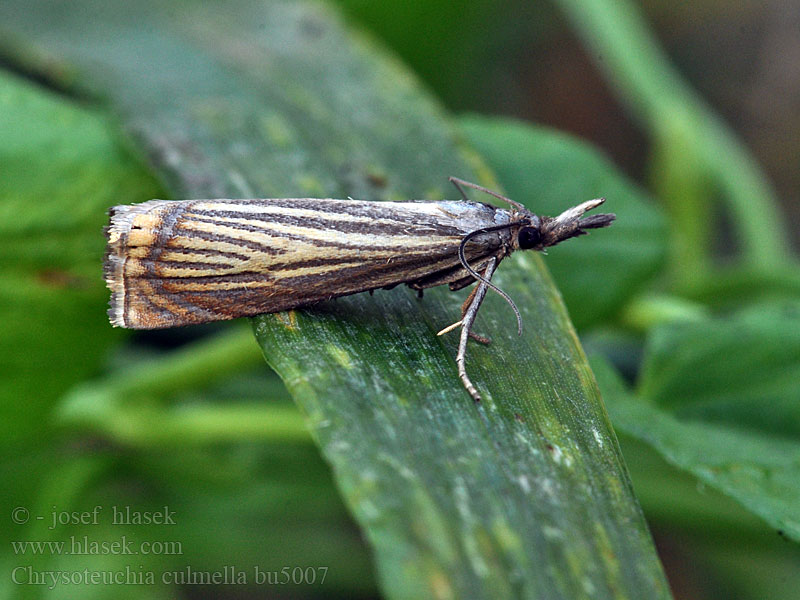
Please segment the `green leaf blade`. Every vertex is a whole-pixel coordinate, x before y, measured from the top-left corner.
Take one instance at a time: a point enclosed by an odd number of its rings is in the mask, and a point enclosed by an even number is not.
[[[593,357],[592,364],[599,378],[614,422],[619,429],[651,445],[668,461],[736,500],[771,526],[796,540],[800,538],[800,446],[797,442],[798,404],[797,377],[775,378],[774,372],[763,367],[773,364],[775,355],[780,354],[791,374],[797,363],[797,308],[795,304],[777,306],[761,305],[727,317],[688,323],[666,325],[652,335],[638,397],[628,391],[610,366],[598,357]],[[736,336],[743,344],[739,348],[730,344],[730,336]]]
[[[335,470],[343,493],[380,555],[393,557],[381,568],[387,589],[401,590],[398,598],[432,594],[443,584],[458,597],[468,593],[482,597],[581,597],[581,580],[604,594],[633,580],[644,586],[642,555],[622,548],[649,545],[649,539],[621,532],[605,510],[629,499],[630,489],[620,478],[622,467],[611,432],[602,413],[576,414],[575,409],[587,403],[586,390],[595,387],[589,370],[567,369],[555,356],[571,354],[574,361],[582,361],[573,337],[559,335],[566,321],[556,295],[548,294],[526,313],[557,322],[541,328],[534,343],[505,336],[488,348],[471,348],[476,379],[487,374],[480,388],[489,390],[482,405],[475,406],[458,381],[452,360],[455,342],[446,343],[451,358],[442,360],[431,312],[443,319],[459,304],[446,294],[428,294],[421,302],[404,292],[379,292],[372,298],[349,298],[309,311],[259,317],[254,326],[266,356],[308,415],[314,435]],[[536,372],[532,389],[517,388],[512,382],[526,379],[526,368]],[[398,587],[410,574],[426,588]],[[537,567],[538,556],[551,557],[544,572]],[[513,586],[498,573],[518,573]],[[307,365],[323,363],[309,375]],[[607,561],[610,548],[618,558]],[[636,510],[626,518],[640,518]]]
[[[649,338],[638,392],[681,418],[728,424],[738,428],[755,429],[796,440],[800,437],[800,304],[796,300],[774,303],[762,302],[729,314],[725,318],[707,319],[695,322],[669,324],[654,330]]]

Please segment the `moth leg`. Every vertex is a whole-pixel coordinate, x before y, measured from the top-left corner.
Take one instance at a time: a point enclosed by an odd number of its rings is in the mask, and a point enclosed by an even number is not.
[[[464,189],[462,188],[461,183],[467,183],[460,179],[453,177],[449,177],[449,181],[457,188],[462,197],[463,201],[470,201]]]
[[[457,291],[466,287],[475,281],[475,278],[469,275],[449,283],[448,286],[451,291]]]
[[[485,282],[481,281],[477,286],[471,301],[465,312],[461,322],[461,333],[456,360],[459,376],[467,391],[476,402],[480,402],[481,397],[466,372],[465,363],[467,343],[470,337],[471,329],[481,304],[487,292],[488,288]],[[486,280],[490,280],[494,272],[497,262],[497,258],[491,258],[487,263],[486,268],[483,274]]]
[[[474,299],[480,286],[475,286],[462,304],[461,310],[462,320],[465,315],[467,310]]]
[[[461,323],[462,323],[467,312],[477,293],[479,286],[476,286],[470,293],[462,305],[461,309],[462,317]],[[487,345],[491,343],[491,339],[485,336],[480,335],[470,330],[469,335],[472,339],[480,343]]]
[[[408,286],[415,290],[423,289],[448,284],[451,291],[456,291],[465,287],[476,280],[472,275],[467,274],[460,264],[451,268],[446,269],[431,274],[413,281],[407,282]],[[485,268],[485,262],[478,262],[477,270],[480,271]],[[454,282],[458,282],[458,287],[453,287]]]
[[[463,318],[466,313],[468,307],[473,300],[477,291],[478,287],[476,285],[461,306],[462,319],[452,324],[438,332],[437,335],[440,336],[461,327]],[[477,281],[471,274],[467,276],[456,280],[449,283],[449,287],[451,291],[457,291]],[[470,337],[476,341],[483,344],[491,344],[491,339],[485,336],[480,335],[474,332],[470,331]],[[486,262],[479,267],[479,270],[486,270]],[[495,257],[496,260],[495,267],[499,264],[499,258]],[[413,288],[414,284],[408,284]]]

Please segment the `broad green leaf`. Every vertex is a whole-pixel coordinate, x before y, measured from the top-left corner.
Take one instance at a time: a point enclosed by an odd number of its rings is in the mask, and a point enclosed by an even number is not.
[[[722,317],[691,322],[666,324],[649,333],[639,386],[639,393],[675,415],[686,419],[725,423],[735,427],[756,429],[793,438],[800,447],[800,301],[773,304],[761,303]]]
[[[508,307],[491,297],[477,325],[495,339],[490,348],[472,347],[469,367],[486,400],[479,406],[472,402],[455,375],[455,337],[436,338],[435,331],[457,318],[461,296],[437,289],[420,301],[405,288],[345,299],[311,309],[257,318],[254,328],[267,360],[274,366],[304,412],[348,505],[374,548],[379,575],[388,597],[666,598],[669,592],[591,374],[556,291],[537,256],[517,256],[503,263],[497,280],[517,300],[526,323],[526,334],[518,339]],[[219,5],[185,2],[163,9],[158,2],[126,3],[125,8],[103,2],[79,1],[50,18],[42,17],[42,3],[7,2],[0,6],[0,24],[36,47],[37,57],[63,65],[61,84],[107,99],[176,197],[251,196],[347,196],[391,199],[444,197],[447,174],[471,177],[478,160],[455,143],[455,129],[405,70],[341,24],[328,8],[305,2],[242,2]],[[86,35],[87,14],[96,28]]]
[[[542,294],[551,285],[537,268],[523,268],[524,284],[503,279],[507,290],[524,300],[523,314],[527,322],[538,322],[536,338],[496,337],[491,348],[472,350],[472,374],[491,391],[483,407],[473,407],[452,371],[453,341],[444,353],[435,336],[436,329],[459,304],[443,294],[425,296],[425,314],[417,299],[378,294],[372,299],[342,299],[333,306],[286,317],[279,315],[260,318],[256,331],[270,361],[309,414],[315,435],[335,466],[340,483],[360,522],[366,524],[379,554],[391,555],[390,571],[383,571],[391,589],[400,589],[410,571],[421,587],[404,590],[403,598],[430,594],[434,585],[445,585],[459,597],[467,590],[490,597],[513,597],[519,593],[545,597],[583,593],[566,574],[596,559],[606,543],[616,545],[613,529],[596,507],[615,503],[628,493],[613,474],[619,465],[608,445],[608,425],[601,415],[575,411],[575,403],[584,406],[589,371],[564,368],[563,356],[574,365],[582,362],[573,338],[562,337],[565,315],[552,291]],[[508,318],[503,304],[488,314],[489,331],[497,331]],[[555,555],[554,563],[536,569],[536,555]],[[519,573],[516,583],[503,580],[508,564]],[[639,568],[632,556],[617,563],[620,569]],[[634,571],[626,571],[619,582],[641,576]],[[525,289],[532,283],[539,292],[538,298]],[[595,461],[604,467],[597,472],[588,465]]]
[[[610,416],[618,429],[652,446],[670,463],[693,474],[701,481],[732,497],[785,535],[800,541],[800,444],[794,441],[760,432],[700,421],[681,420],[648,399],[634,396],[604,359],[593,355],[591,363],[606,398]],[[703,372],[705,366],[695,364],[694,369]]]
[[[624,430],[617,427],[621,447],[634,484],[634,488],[656,537],[664,541],[683,566],[679,569],[705,584],[709,578],[722,585],[706,596],[760,600],[767,598],[795,599],[800,588],[800,544],[791,543],[786,533],[769,526],[762,518],[745,507],[732,497],[699,480],[689,471],[668,462],[651,445],[625,434]]]
[[[98,369],[109,346],[121,336],[108,327],[103,316],[108,298],[99,268],[105,246],[101,234],[109,204],[137,200],[135,193],[157,193],[157,187],[147,173],[135,163],[110,131],[108,120],[97,112],[78,105],[6,73],[0,73],[0,239],[0,312],[3,322],[3,343],[0,347],[0,370],[4,375],[0,391],[2,410],[2,440],[18,439],[38,430],[57,397],[74,384]]]
[[[612,212],[617,215],[612,234],[594,233],[577,243],[565,243],[548,251],[547,264],[563,296],[573,322],[580,328],[597,323],[622,307],[661,266],[666,252],[665,224],[660,212],[649,203],[644,193],[623,177],[596,149],[565,134],[507,119],[469,116],[459,120],[467,137],[496,173],[508,195],[539,214],[557,215],[567,207],[591,198],[605,197],[607,201],[598,211]]]

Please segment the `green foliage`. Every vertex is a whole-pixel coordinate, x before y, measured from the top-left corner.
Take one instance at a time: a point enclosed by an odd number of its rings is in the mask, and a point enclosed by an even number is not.
[[[771,188],[758,167],[719,116],[709,109],[681,78],[660,49],[635,6],[628,0],[556,0],[594,54],[603,57],[598,64],[605,72],[621,99],[641,121],[653,140],[654,151],[651,171],[659,198],[670,211],[672,229],[673,255],[686,261],[673,275],[689,280],[704,275],[697,272],[698,261],[691,254],[708,252],[703,237],[709,233],[702,220],[708,219],[715,189],[730,213],[743,251],[742,260],[761,266],[783,263],[789,260],[789,248]]]
[[[293,594],[375,594],[373,567],[388,597],[669,597],[593,376],[564,309],[581,333],[645,512],[658,526],[710,532],[701,543],[704,564],[717,569],[741,597],[789,597],[800,583],[790,568],[800,540],[800,269],[788,253],[768,186],[747,154],[715,115],[679,80],[630,6],[559,1],[589,45],[602,51],[609,79],[654,140],[651,191],[663,210],[594,150],[563,134],[513,121],[470,115],[453,124],[401,65],[317,3],[239,1],[227,4],[138,2],[125,9],[89,0],[58,7],[43,1],[0,3],[0,52],[14,65],[73,98],[0,73],[0,270],[0,316],[4,322],[2,450],[3,506],[25,506],[34,514],[128,505],[141,511],[169,505],[179,517],[174,529],[98,526],[1,525],[7,539],[60,541],[70,536],[182,541],[182,555],[140,557],[135,568],[148,572],[246,568],[254,595],[253,564],[268,572],[289,565],[330,567],[324,587],[294,586]],[[521,306],[526,333],[516,337],[507,305],[490,296],[477,322],[493,345],[469,347],[468,366],[486,401],[475,407],[454,375],[455,334],[437,339],[435,332],[456,318],[462,296],[435,289],[420,300],[402,288],[253,320],[255,338],[275,374],[266,374],[249,328],[220,327],[176,350],[158,352],[127,343],[107,325],[100,267],[106,207],[158,197],[270,196],[449,197],[448,174],[480,180],[545,215],[601,194],[619,218],[612,228],[556,247],[544,258],[517,255],[503,262],[496,280]],[[120,570],[132,564],[128,557],[46,555],[5,558],[0,569]],[[726,208],[742,251],[738,261],[721,268],[712,253],[714,192]],[[81,586],[82,597],[172,598],[177,587]],[[438,69],[422,46],[405,55],[428,63],[418,71],[435,78]],[[385,9],[348,3],[367,25]],[[5,581],[3,593],[25,597],[43,591]],[[477,33],[482,2],[463,20]],[[442,1],[428,16],[455,14],[454,6]],[[47,597],[74,597],[77,586],[60,587]],[[371,558],[348,514],[353,515],[370,547]],[[460,40],[448,26],[438,40]],[[756,563],[758,572],[747,578],[736,575]]]
[[[728,425],[716,423],[709,419],[680,419],[668,410],[644,399],[635,397],[615,375],[612,368],[598,357],[592,364],[607,398],[609,411],[617,427],[629,434],[651,445],[671,463],[694,474],[699,480],[733,497],[785,535],[796,539],[800,534],[800,522],[797,518],[797,498],[800,493],[800,449],[792,440],[782,439],[778,436]]]
[[[797,383],[800,379],[800,304],[796,301],[787,300],[747,306],[719,317],[657,326],[649,334],[638,392],[662,407],[685,419],[709,421],[795,438],[800,434],[800,406],[797,395]]]
[[[0,388],[0,404],[3,408],[2,439],[25,438],[42,433],[41,422],[46,419],[54,401],[74,384],[97,372],[111,346],[122,337],[103,324],[103,306],[107,293],[97,266],[102,260],[104,245],[101,234],[109,204],[136,201],[142,193],[157,194],[158,189],[142,168],[131,162],[122,150],[105,115],[79,107],[75,103],[22,83],[16,78],[0,72],[0,161],[3,173],[0,179],[0,237],[0,311],[3,321],[3,344],[0,353],[0,369],[11,377],[5,377]]]

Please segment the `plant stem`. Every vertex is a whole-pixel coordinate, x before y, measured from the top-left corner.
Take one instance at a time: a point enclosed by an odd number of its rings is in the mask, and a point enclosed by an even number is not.
[[[104,383],[105,392],[119,397],[146,396],[157,399],[165,398],[169,394],[189,388],[198,388],[232,374],[261,365],[263,360],[254,341],[251,329],[246,326],[235,326],[223,332],[188,345],[170,353],[167,358],[147,361],[109,376]]]
[[[654,326],[664,322],[677,321],[693,321],[703,318],[707,313],[705,307],[689,300],[672,296],[656,295],[636,296],[633,301],[627,305],[621,314],[621,319],[624,324],[638,331],[647,331]]]
[[[163,359],[145,361],[122,372],[113,373],[104,380],[93,382],[75,389],[65,397],[56,414],[61,425],[88,427],[119,442],[136,445],[159,443],[206,443],[256,438],[272,440],[310,440],[302,418],[295,408],[242,402],[237,405],[213,406],[204,405],[173,407],[165,406],[165,400],[171,394],[199,388],[243,370],[264,364],[248,327],[235,327],[213,337],[201,340],[171,353]],[[264,397],[287,395],[275,389],[264,389]]]
[[[192,406],[167,409],[144,406],[124,406],[114,405],[102,408],[94,413],[73,411],[62,420],[63,424],[90,427],[96,432],[118,443],[136,447],[202,445],[207,445],[222,442],[238,442],[256,440],[278,443],[290,442],[311,443],[311,439],[300,412],[291,405],[272,405],[261,403],[239,401],[225,406]]]
[[[761,266],[789,261],[790,247],[777,206],[774,192],[756,164],[730,129],[683,80],[672,66],[652,35],[641,15],[633,4],[624,0],[557,0],[559,4],[597,58],[598,66],[604,70],[623,101],[628,105],[655,139],[656,146],[663,152],[677,120],[684,123],[679,128],[689,135],[682,141],[691,148],[688,158],[699,161],[695,168],[703,170],[722,193],[722,199],[729,209],[740,239],[744,262]],[[703,217],[705,209],[701,202],[693,215],[691,208],[698,198],[685,198],[683,210],[675,213],[675,227],[692,226],[686,221]],[[661,189],[662,199],[670,203],[670,190]]]

